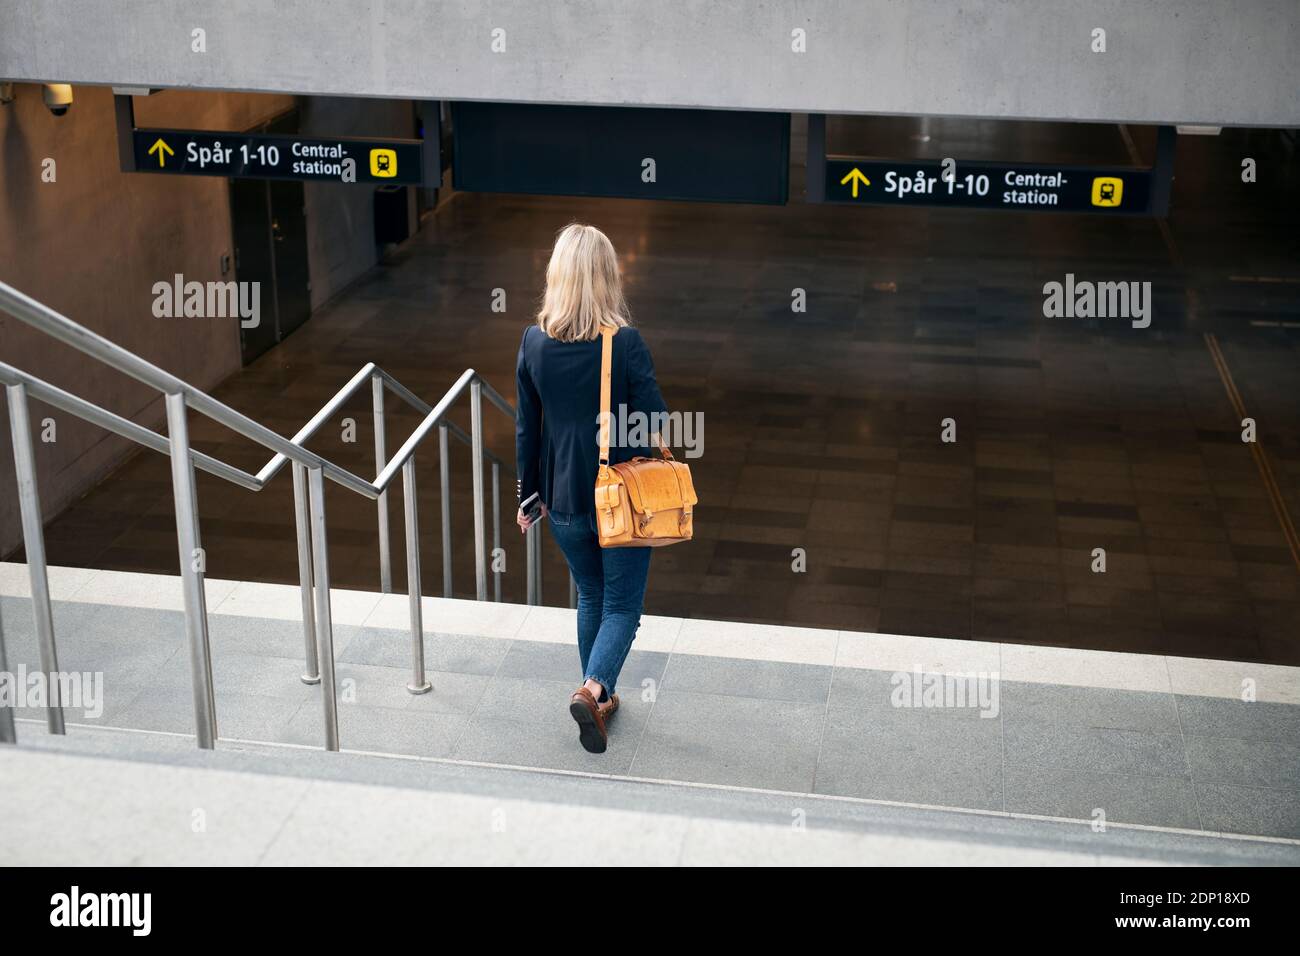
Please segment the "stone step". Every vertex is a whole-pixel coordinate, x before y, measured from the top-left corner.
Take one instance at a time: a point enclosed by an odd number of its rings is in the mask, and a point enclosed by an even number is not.
[[[1292,844],[1127,828],[1099,832],[1077,823],[880,804],[869,801],[487,767],[464,763],[264,744],[223,743],[214,751],[199,751],[185,735],[90,728],[63,737],[28,732],[21,746],[0,748],[0,795],[13,811],[7,855],[13,863],[253,864],[573,863],[591,846],[617,846],[619,864],[665,864],[1110,865],[1296,865],[1300,848]],[[206,829],[197,834],[191,828],[199,818]]]

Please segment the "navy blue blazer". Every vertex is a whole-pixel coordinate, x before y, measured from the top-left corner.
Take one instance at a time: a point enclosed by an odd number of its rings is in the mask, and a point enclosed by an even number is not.
[[[565,343],[548,336],[534,324],[525,330],[517,357],[517,413],[516,434],[518,490],[520,502],[538,491],[548,509],[563,513],[594,513],[594,487],[598,469],[598,425],[600,390],[601,340]],[[614,335],[612,350],[611,401],[611,464],[650,454],[649,447],[616,447],[621,433],[619,407],[649,415],[667,411],[655,378],[651,354],[636,328],[624,327]]]

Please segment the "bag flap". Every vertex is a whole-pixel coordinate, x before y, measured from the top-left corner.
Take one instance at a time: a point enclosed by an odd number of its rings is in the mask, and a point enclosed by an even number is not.
[[[696,500],[688,469],[685,464],[661,459],[638,458],[612,466],[623,479],[633,509],[640,514],[680,509],[694,504]]]

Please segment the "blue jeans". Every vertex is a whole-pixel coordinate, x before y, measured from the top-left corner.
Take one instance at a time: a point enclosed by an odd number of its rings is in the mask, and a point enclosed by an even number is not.
[[[577,594],[577,636],[583,678],[598,681],[608,695],[614,693],[617,680],[639,626],[652,549],[647,547],[604,549],[599,546],[594,514],[571,514],[550,512],[548,518],[552,533],[563,553],[576,582]]]

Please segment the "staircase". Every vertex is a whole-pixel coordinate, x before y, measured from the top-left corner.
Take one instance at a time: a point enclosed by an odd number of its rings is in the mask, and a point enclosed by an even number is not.
[[[196,748],[178,577],[54,567],[48,570],[64,672],[101,672],[103,693],[90,713],[66,703],[67,734],[48,735],[40,708],[18,710],[18,747],[0,747],[0,798],[11,808],[16,858],[88,862],[88,847],[104,848],[96,862],[198,863],[572,862],[583,833],[608,839],[629,863],[1179,864],[1300,862],[1300,842],[1274,813],[1281,790],[1235,790],[1260,812],[1237,820],[1224,812],[1213,773],[1186,782],[1191,808],[1170,799],[1169,780],[1111,773],[1091,774],[1074,804],[1047,802],[1024,781],[1060,773],[1055,756],[1025,748],[1019,718],[1065,722],[1090,706],[1092,725],[1136,723],[1167,699],[1193,721],[1199,707],[1232,703],[1209,695],[1211,676],[1230,683],[1231,670],[1154,659],[1202,695],[1157,694],[1126,655],[1069,652],[924,638],[647,617],[626,666],[608,752],[597,757],[580,749],[564,702],[578,679],[572,610],[426,597],[421,601],[429,694],[412,695],[404,688],[409,654],[405,595],[336,590],[333,594],[341,753],[320,748],[321,686],[302,683],[300,596],[294,586],[207,580],[219,737],[212,751]],[[1005,671],[998,719],[889,706],[895,670],[974,671],[988,661]],[[12,668],[38,655],[24,565],[0,564],[0,604]],[[230,840],[179,841],[158,822],[198,807]],[[52,827],[80,837],[51,851],[44,842]],[[1106,808],[1106,828],[1094,830],[1092,806]]]
[[[303,684],[323,683],[324,747],[339,750],[332,591],[330,583],[325,479],[376,502],[382,590],[392,591],[387,492],[400,472],[403,494],[411,676],[405,688],[417,696],[431,690],[424,672],[416,451],[436,430],[439,437],[444,594],[451,595],[450,556],[451,547],[448,439],[453,436],[471,446],[476,599],[487,600],[488,556],[484,486],[486,465],[492,467],[493,549],[500,549],[500,459],[483,447],[483,400],[513,421],[514,408],[471,368],[432,407],[371,362],[364,366],[289,440],[174,376],[6,284],[0,282],[0,310],[98,362],[160,391],[165,397],[168,435],[163,436],[1,361],[0,383],[5,386],[37,650],[51,691],[45,715],[51,733],[64,733],[64,716],[59,695],[59,658],[45,548],[29,399],[34,398],[170,457],[184,626],[187,637],[195,737],[200,748],[213,749],[218,734],[208,616],[205,553],[201,545],[195,474],[197,468],[258,493],[290,462],[292,466],[298,558]],[[369,481],[305,448],[305,444],[358,391],[369,386],[372,394],[376,477]],[[260,471],[254,475],[191,448],[187,416],[193,410],[274,452]],[[391,393],[424,416],[393,456],[386,455],[385,395]],[[540,599],[540,529],[530,529],[526,559],[529,603]],[[446,417],[453,405],[465,393],[470,397],[471,428],[468,434]],[[0,741],[12,738],[10,714],[0,710]],[[500,601],[500,570],[494,572],[494,597]],[[0,670],[6,657],[0,632]]]

